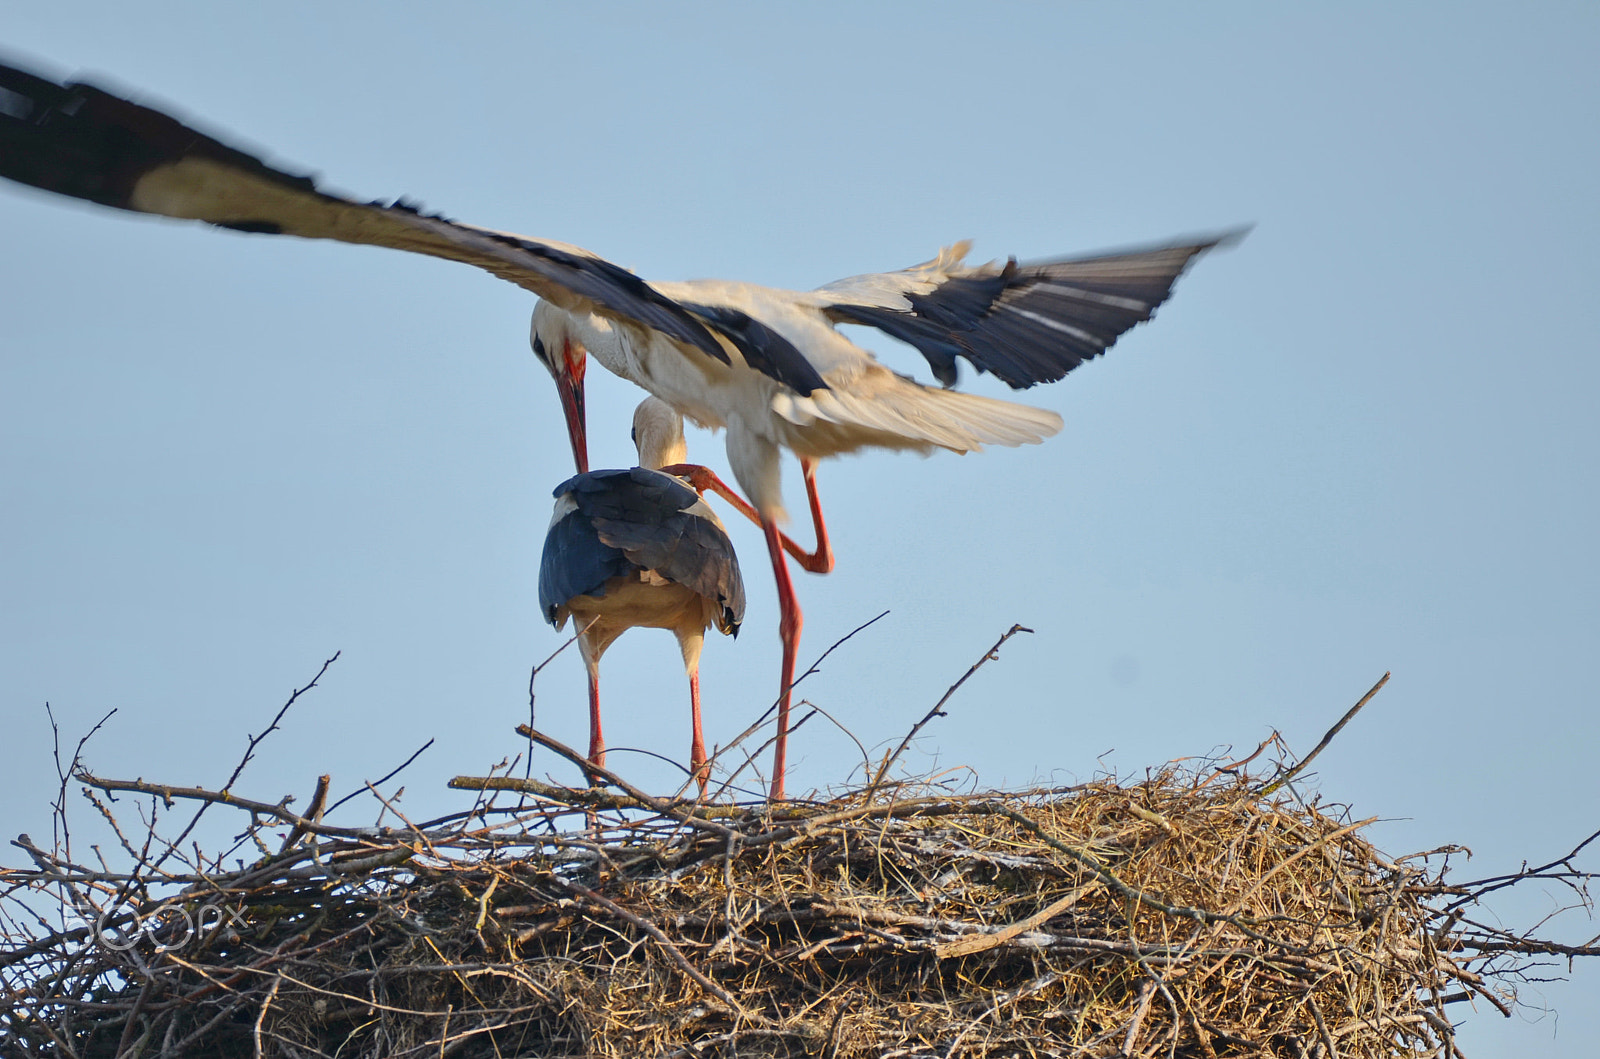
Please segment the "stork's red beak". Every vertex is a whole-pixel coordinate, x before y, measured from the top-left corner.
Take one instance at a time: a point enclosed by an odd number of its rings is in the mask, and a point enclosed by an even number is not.
[[[576,466],[579,473],[588,473],[589,463],[587,454],[584,379],[586,368],[586,354],[580,349],[574,357],[571,344],[567,342],[561,356],[562,369],[554,373],[566,421]]]

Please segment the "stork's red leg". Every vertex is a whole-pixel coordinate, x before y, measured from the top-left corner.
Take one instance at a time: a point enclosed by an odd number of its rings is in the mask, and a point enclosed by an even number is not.
[[[706,795],[709,773],[702,731],[698,669],[697,665],[689,674],[692,716],[692,740],[690,761],[691,773],[698,785],[702,799]]]
[[[810,511],[812,516],[816,546],[810,555],[792,553],[799,564],[809,572],[823,574],[831,572],[834,562],[815,483],[816,460],[801,458],[801,465]]]
[[[780,613],[780,634],[783,646],[780,693],[770,801],[784,800],[784,784],[786,765],[786,746],[796,654],[803,620],[796,598],[776,523],[770,519],[761,519],[775,575]]]
[[[815,551],[807,552],[778,529],[775,521],[762,515],[708,468],[701,465],[679,464],[659,468],[663,472],[685,478],[699,492],[712,491],[721,496],[742,514],[762,527],[773,566],[780,610],[780,632],[783,648],[778,720],[770,798],[774,801],[783,800],[786,765],[786,744],[796,657],[803,620],[785,558],[785,553],[793,557],[802,568],[814,573],[828,573],[834,568],[834,561],[815,483],[815,460],[802,459],[801,463],[816,540]],[[692,678],[693,694],[698,701],[697,679]],[[696,746],[700,743],[697,710],[696,715]]]
[[[588,757],[589,761],[598,766],[605,767],[605,746],[602,733],[598,683],[598,665],[590,665],[588,676],[590,723],[591,730]]]
[[[801,460],[817,543],[814,552],[806,552],[799,544],[780,532],[778,536],[783,550],[793,557],[802,568],[814,573],[826,573],[832,570],[834,562],[822,517],[814,480],[815,460]],[[677,464],[659,468],[663,472],[684,478],[699,492],[711,491],[722,497],[753,523],[766,527],[762,516],[731,487],[724,482],[709,468],[702,465]]]

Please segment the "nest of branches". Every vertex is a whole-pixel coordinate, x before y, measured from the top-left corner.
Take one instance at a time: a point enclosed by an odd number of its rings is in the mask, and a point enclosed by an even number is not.
[[[0,957],[0,1053],[14,1057],[211,1056],[221,1057],[802,1056],[1376,1056],[1456,1054],[1452,1016],[1479,1004],[1509,1012],[1517,980],[1543,957],[1598,954],[1481,924],[1473,907],[1497,889],[1531,880],[1559,880],[1585,905],[1587,876],[1567,858],[1513,875],[1464,883],[1448,880],[1450,849],[1390,860],[1363,838],[1364,821],[1298,793],[1293,770],[1213,762],[1062,788],[975,794],[881,779],[824,800],[765,805],[658,799],[599,769],[600,787],[573,790],[515,776],[456,777],[450,786],[475,792],[471,808],[437,820],[350,829],[324,823],[325,780],[305,815],[232,793],[107,779],[64,768],[113,824],[133,793],[148,835],[123,841],[131,868],[85,867],[60,840],[51,851],[19,838],[33,866],[0,871],[6,901]],[[183,852],[184,835],[159,840],[156,816],[182,804],[240,813],[253,864]],[[577,762],[577,753],[528,729],[529,738]]]

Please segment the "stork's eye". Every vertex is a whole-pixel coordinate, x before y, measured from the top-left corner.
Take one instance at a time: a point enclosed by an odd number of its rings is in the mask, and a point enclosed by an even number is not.
[[[631,439],[634,444],[637,444],[637,431],[636,427],[631,429],[630,434]]]
[[[532,348],[535,355],[542,361],[548,363],[548,359],[544,345],[541,338],[536,335],[532,341]]]

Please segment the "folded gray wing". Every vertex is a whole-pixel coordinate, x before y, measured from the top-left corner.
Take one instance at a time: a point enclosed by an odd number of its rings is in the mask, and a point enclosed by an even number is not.
[[[120,209],[199,221],[244,232],[291,235],[386,247],[467,263],[488,271],[567,308],[595,311],[652,328],[726,363],[727,353],[700,320],[627,270],[579,248],[460,224],[405,203],[360,202],[319,189],[312,177],[286,172],[166,114],[83,83],[61,83],[0,63],[0,176],[56,193]]]
[[[646,569],[685,586],[723,607],[723,627],[734,631],[742,620],[745,606],[744,589],[733,545],[696,492],[674,476],[642,468],[588,472],[558,485],[555,496],[573,511],[553,524],[547,537],[540,581],[541,607],[548,618],[556,607],[578,594],[603,595],[604,581],[632,569]]]
[[[584,474],[562,483],[554,492],[557,499],[557,515],[552,521],[544,541],[539,580],[539,599],[541,612],[552,625],[558,624],[557,610],[578,595],[604,596],[606,582],[636,568],[621,551],[602,543],[590,519],[581,514],[576,504],[564,500]]]
[[[1017,390],[1059,379],[1083,361],[1103,353],[1127,330],[1148,319],[1170,295],[1175,282],[1196,257],[1215,247],[1236,241],[1245,233],[1241,231],[1154,247],[1055,260],[966,267],[960,263],[964,245],[904,272],[854,277],[814,291],[827,315],[836,322],[870,325],[919,349],[937,376],[948,387],[957,381],[957,358],[966,358],[979,372],[991,372]]]

